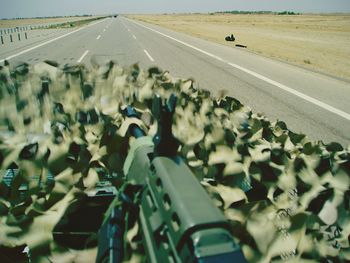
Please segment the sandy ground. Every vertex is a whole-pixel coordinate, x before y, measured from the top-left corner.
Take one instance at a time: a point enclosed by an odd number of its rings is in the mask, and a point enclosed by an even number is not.
[[[162,26],[177,31],[189,34],[211,41],[231,46],[238,44],[242,44],[247,46],[247,50],[269,57],[281,60],[337,77],[350,80],[350,14],[343,15],[266,15],[201,14],[177,15],[130,15],[129,17]],[[236,38],[236,42],[226,42],[224,37],[232,33]]]
[[[70,21],[75,21],[84,20],[92,18],[94,18],[94,16],[90,16],[92,17],[70,17],[50,18],[45,18],[25,19],[18,19],[4,20],[0,20],[0,28],[10,28],[18,26],[22,26],[39,24],[58,23],[62,23]]]

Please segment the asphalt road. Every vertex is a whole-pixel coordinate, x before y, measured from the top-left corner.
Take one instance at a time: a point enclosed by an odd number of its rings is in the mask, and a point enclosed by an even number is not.
[[[174,77],[193,78],[197,87],[210,90],[214,93],[224,90],[230,95],[238,99],[244,104],[250,106],[254,112],[259,112],[268,116],[271,121],[278,119],[285,121],[290,129],[295,132],[305,133],[313,140],[322,140],[326,142],[336,141],[346,146],[350,145],[350,83],[288,64],[256,55],[248,51],[217,44],[148,24],[135,21],[120,16],[117,18],[110,18],[94,23],[82,28],[61,31],[49,38],[26,44],[21,47],[0,46],[0,62],[7,58],[12,62],[24,61],[34,63],[48,59],[57,61],[61,64],[81,62],[89,64],[92,58],[97,61],[116,60],[123,65],[138,63],[144,68],[155,65],[169,71]]]

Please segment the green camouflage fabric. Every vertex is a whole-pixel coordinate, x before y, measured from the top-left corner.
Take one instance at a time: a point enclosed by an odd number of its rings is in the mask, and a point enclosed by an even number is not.
[[[214,98],[209,91],[194,88],[192,79],[174,79],[168,72],[155,68],[141,70],[138,65],[124,68],[111,61],[102,65],[93,64],[90,70],[81,64],[61,66],[51,60],[34,65],[21,64],[11,65],[6,61],[0,68],[0,183],[6,171],[14,163],[19,167],[11,187],[10,195],[3,182],[0,186],[0,260],[2,250],[20,254],[26,246],[32,262],[94,262],[97,249],[75,250],[55,243],[52,234],[53,228],[68,208],[97,185],[103,176],[110,175],[111,183],[119,190],[125,182],[123,164],[128,152],[130,137],[127,130],[130,124],[137,123],[150,135],[154,135],[157,129],[151,110],[152,99],[156,93],[166,100],[173,92],[178,98],[173,124],[173,133],[180,143],[179,153],[232,225],[232,234],[239,243],[249,262],[350,262],[350,189],[350,147],[346,148],[337,143],[326,144],[309,140],[305,135],[293,133],[283,121],[270,122],[265,116],[253,112],[234,98],[223,95]],[[137,225],[126,234],[129,251],[125,261],[139,262],[144,260],[138,249]],[[125,118],[121,112],[126,105],[132,105],[141,115],[141,119]],[[49,173],[53,175],[54,184],[47,184]],[[24,183],[28,188],[24,195],[19,189]],[[17,262],[28,262],[27,257],[19,256]]]

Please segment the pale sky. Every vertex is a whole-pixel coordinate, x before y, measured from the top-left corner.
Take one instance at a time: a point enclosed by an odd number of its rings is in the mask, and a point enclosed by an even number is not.
[[[94,14],[129,13],[173,13],[196,12],[209,12],[233,10],[256,11],[260,10],[277,11],[311,12],[316,13],[339,12],[345,12],[350,13],[350,0],[191,0],[193,1],[185,0],[0,0],[0,18],[31,17],[54,16],[71,15]]]

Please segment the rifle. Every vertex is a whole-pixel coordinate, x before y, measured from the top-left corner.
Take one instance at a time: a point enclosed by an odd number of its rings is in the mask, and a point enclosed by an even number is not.
[[[134,124],[129,127],[129,131],[136,139],[132,144],[123,168],[128,184],[119,194],[100,229],[98,240],[99,247],[96,262],[121,262],[123,258],[123,235],[128,225],[137,219],[141,229],[142,241],[147,258],[147,262],[198,262],[202,263],[217,262],[246,262],[239,245],[234,242],[229,230],[229,224],[218,208],[214,206],[213,202],[185,163],[177,154],[179,144],[172,134],[172,117],[174,113],[176,104],[176,98],[173,94],[163,105],[160,96],[155,97],[152,107],[152,112],[158,123],[158,131],[154,138],[145,135],[144,131],[138,126]],[[138,114],[132,107],[128,106],[123,114],[130,118],[137,118]],[[118,208],[114,205],[119,202]]]

